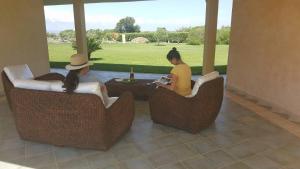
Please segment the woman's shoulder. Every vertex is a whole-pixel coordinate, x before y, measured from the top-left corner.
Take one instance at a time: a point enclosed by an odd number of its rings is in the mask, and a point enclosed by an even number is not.
[[[176,65],[179,67],[177,68],[184,69],[190,69],[190,66],[188,64],[184,63],[185,64]]]
[[[88,74],[84,75],[79,77],[79,81],[82,82],[98,82],[102,83],[100,79],[96,76],[93,74],[89,72]]]

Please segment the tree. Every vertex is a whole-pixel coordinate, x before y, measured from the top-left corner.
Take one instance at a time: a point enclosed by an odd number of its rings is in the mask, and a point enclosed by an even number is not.
[[[160,43],[160,42],[165,41],[167,41],[168,35],[167,29],[162,27],[158,27],[160,28],[157,28],[155,35],[157,44],[159,47]]]
[[[177,28],[176,32],[189,32],[194,28],[192,27],[182,27],[178,29]]]
[[[70,41],[70,42],[74,40],[75,38],[75,31],[70,29],[68,30],[61,31],[59,34],[59,38],[60,37],[62,41]]]
[[[172,43],[181,43],[186,42],[186,40],[189,34],[188,32],[169,32],[168,35],[168,41]]]
[[[202,25],[201,27],[199,26],[197,27],[193,27],[190,31],[187,39],[187,43],[190,45],[199,45],[204,43],[204,37],[205,29]]]
[[[97,39],[93,37],[87,37],[87,42],[88,54],[88,58],[90,61],[91,57],[91,54],[96,51],[100,49],[102,49],[101,44],[101,42],[99,41],[97,41]],[[76,44],[76,41],[73,41],[72,46],[76,51],[78,48]]]
[[[102,44],[103,39],[105,36],[105,32],[101,31],[103,30],[97,29],[91,29],[87,31],[87,37],[93,38],[101,44]]]
[[[127,17],[122,19],[117,23],[117,24],[115,28],[115,31],[121,33],[125,33],[140,32],[140,26],[136,25],[135,24],[135,19],[132,17]]]
[[[217,44],[219,44],[228,45],[230,41],[230,32],[231,28],[229,27],[222,27],[222,28],[218,30],[217,35]]]
[[[47,32],[47,38],[55,39],[59,39],[58,38],[57,34],[49,32]]]

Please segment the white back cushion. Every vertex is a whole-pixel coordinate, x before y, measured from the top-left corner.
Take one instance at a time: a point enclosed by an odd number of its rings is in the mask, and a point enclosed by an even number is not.
[[[101,98],[103,101],[102,93],[100,88],[100,84],[97,82],[86,82],[82,83],[79,83],[79,84],[76,90],[74,91],[77,93],[84,93],[95,94]]]
[[[81,82],[83,83],[79,83],[77,89],[73,92],[78,93],[83,93],[94,94],[100,97],[104,105],[106,106],[107,104],[103,98],[103,96],[100,87],[100,83],[98,82]],[[63,82],[59,81],[54,81],[56,82],[51,82],[51,86],[50,84],[51,91],[60,92],[64,92],[65,90],[65,88],[63,88]]]
[[[112,106],[119,98],[120,97],[109,97],[107,103],[105,107],[108,108]]]
[[[61,86],[63,86],[63,82],[61,81],[53,81],[55,82],[51,82],[50,89],[51,91],[60,92],[64,92],[65,89]]]
[[[202,84],[208,81],[215,79],[219,77],[219,72],[215,71],[213,72],[212,72],[203,76],[199,77],[196,81],[194,87],[193,87],[191,95],[187,96],[188,97],[194,97],[198,92],[198,91]]]
[[[14,81],[14,86],[18,88],[29,89],[35,90],[50,91],[50,88],[51,82],[46,81],[42,81],[29,79],[18,79]]]
[[[17,65],[4,67],[4,71],[8,77],[9,79],[16,88],[15,83],[16,80],[33,79],[34,77],[30,69],[27,64],[23,64],[25,65]]]

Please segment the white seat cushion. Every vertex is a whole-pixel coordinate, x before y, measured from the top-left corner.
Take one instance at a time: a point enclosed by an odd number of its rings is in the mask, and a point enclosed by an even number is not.
[[[110,97],[109,96],[108,101],[105,107],[108,108],[112,106],[119,98],[120,97]]]
[[[16,80],[21,80],[28,79],[26,80],[33,79],[34,77],[30,69],[27,64],[23,64],[25,65],[17,65],[4,67],[4,71],[9,79],[16,88],[15,83]]]
[[[51,82],[46,81],[42,81],[29,79],[16,79],[18,80],[14,80],[14,86],[18,88],[28,89],[35,90],[50,91],[50,88]]]
[[[78,93],[83,93],[94,94],[100,97],[104,105],[106,106],[108,101],[104,101],[109,99],[104,99],[100,88],[100,83],[98,82],[81,82],[83,83],[79,83],[77,89],[73,92]],[[59,81],[55,81],[57,82],[52,82],[50,86],[51,91],[60,92],[64,92],[65,90],[65,88],[63,88],[63,82]]]
[[[189,98],[191,97],[194,97],[198,92],[198,91],[202,84],[203,84],[208,81],[218,78],[220,76],[219,73],[220,72],[215,71],[213,72],[212,72],[203,76],[199,77],[196,81],[194,87],[193,87],[191,95],[185,96]]]

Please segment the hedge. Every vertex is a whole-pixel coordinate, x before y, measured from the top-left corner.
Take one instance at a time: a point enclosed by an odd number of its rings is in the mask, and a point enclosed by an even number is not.
[[[113,64],[100,63],[96,63],[90,68],[93,70],[109,71],[122,72],[128,72],[132,66],[133,67],[134,67],[135,72],[138,73],[146,73],[163,74],[169,74],[172,68],[171,66],[157,66],[141,65]],[[65,68],[65,65],[69,64],[67,63],[69,62],[50,62],[51,69],[52,68]],[[219,65],[215,66],[215,68],[216,71],[220,72],[220,74],[226,74],[227,70],[227,66],[225,65]],[[200,75],[202,72],[202,66],[193,66],[191,67],[193,75]]]
[[[189,33],[187,32],[168,32],[168,37],[166,41],[165,39],[165,42],[178,43],[182,43],[186,42],[186,40],[188,36]],[[125,35],[126,41],[130,41],[138,37],[143,37],[148,39],[150,43],[151,42],[156,42],[156,33],[154,32],[145,32],[143,33],[125,33]],[[117,41],[122,41],[122,36],[118,36]]]

